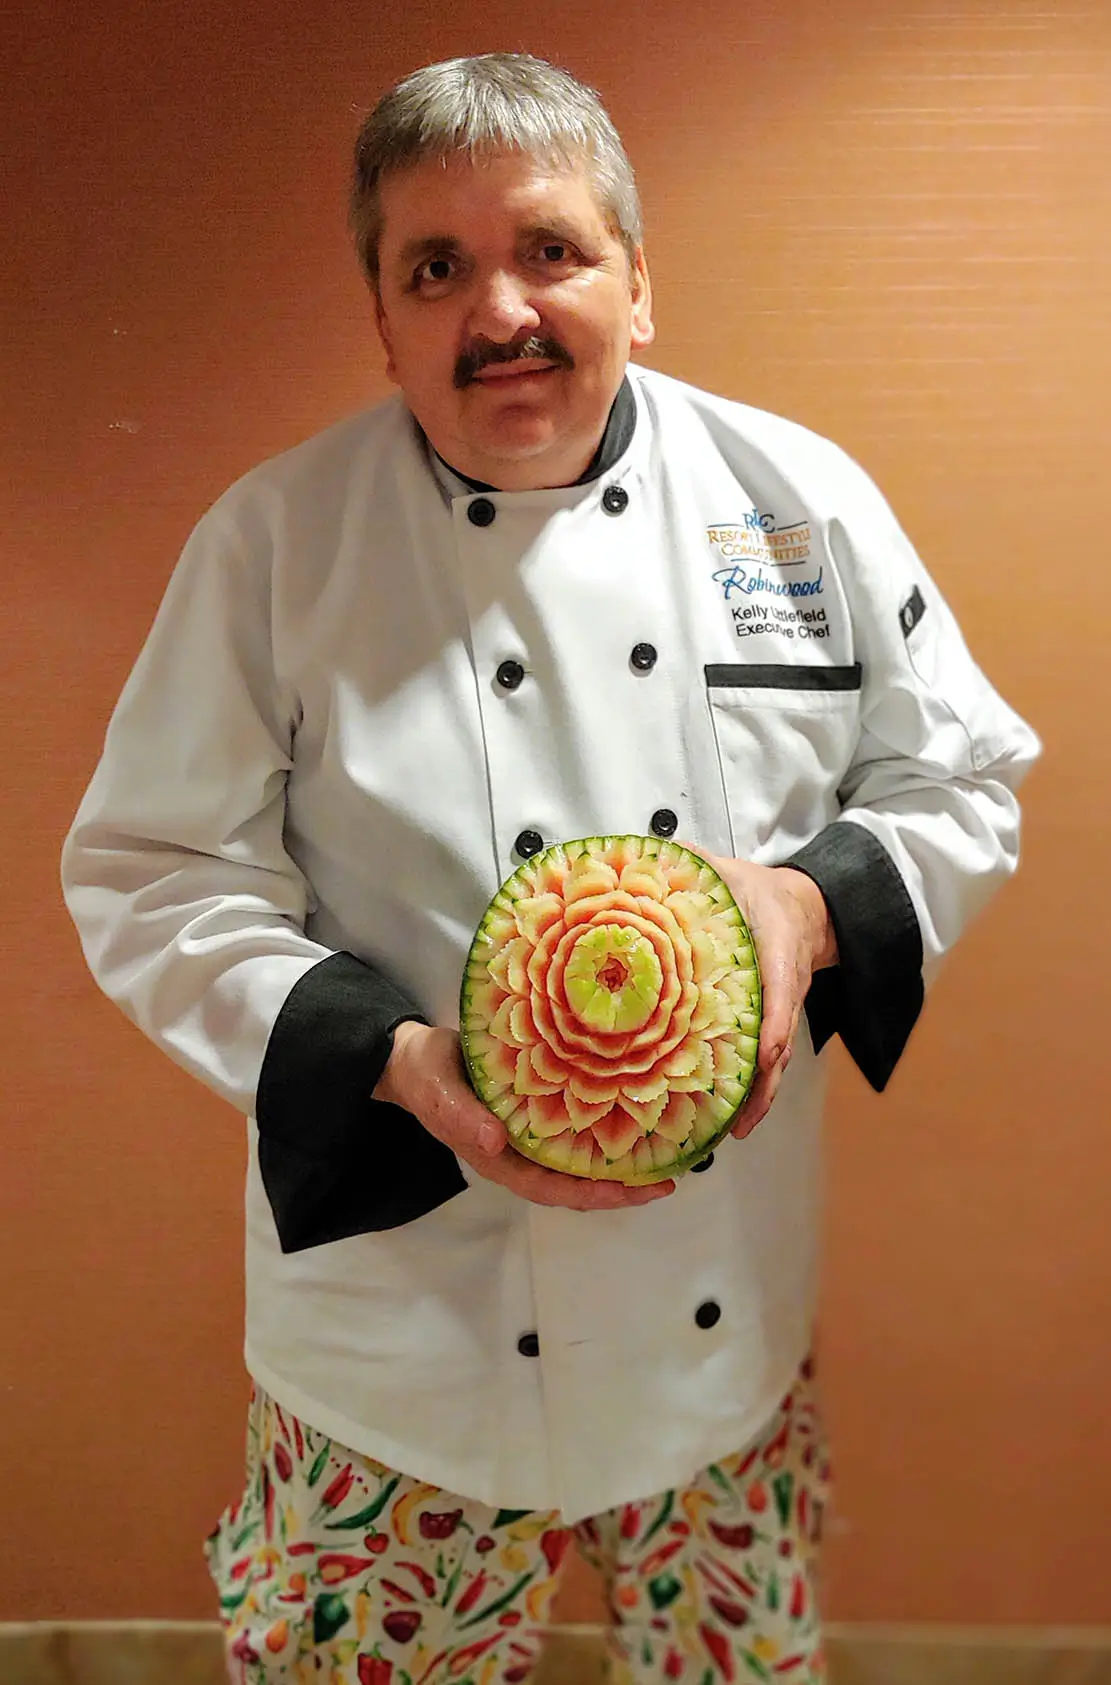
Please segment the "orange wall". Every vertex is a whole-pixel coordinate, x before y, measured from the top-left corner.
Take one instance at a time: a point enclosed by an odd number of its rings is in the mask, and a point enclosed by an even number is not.
[[[563,61],[602,88],[640,170],[658,299],[657,366],[828,431],[868,465],[891,497],[998,685],[1044,734],[1046,759],[1029,785],[1025,866],[951,964],[889,1095],[877,1101],[841,1063],[832,1108],[824,1368],[841,1485],[829,1562],[829,1612],[839,1618],[1107,1621],[1111,1278],[1104,1229],[1111,1160],[1104,1070],[1111,694],[1106,546],[1111,6],[1092,0],[1059,11],[1044,0],[609,0],[461,0],[438,17],[424,0],[384,11],[333,0],[171,0],[44,8],[22,0],[3,93],[14,199],[4,218],[1,476],[12,492],[2,555],[6,745],[3,1163],[0,1167],[0,1442],[5,1449],[0,1618],[210,1615],[198,1543],[238,1480],[245,1389],[240,1364],[241,1124],[131,1031],[86,978],[56,888],[58,845],[95,759],[104,723],[190,524],[238,472],[384,391],[365,298],[345,241],[342,201],[357,111],[412,65],[463,51],[524,47]],[[586,1612],[592,1589],[580,1572],[563,1612]]]

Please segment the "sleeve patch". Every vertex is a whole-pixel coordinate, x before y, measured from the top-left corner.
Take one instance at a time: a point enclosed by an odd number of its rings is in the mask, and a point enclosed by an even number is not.
[[[920,589],[916,586],[907,600],[901,607],[899,613],[900,623],[904,638],[908,638],[925,614],[926,605]]]

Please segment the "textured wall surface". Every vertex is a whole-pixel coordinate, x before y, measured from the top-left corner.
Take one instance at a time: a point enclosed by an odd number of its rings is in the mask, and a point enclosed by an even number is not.
[[[1043,735],[1047,755],[1030,784],[1024,870],[974,929],[944,975],[891,1090],[878,1100],[838,1061],[830,1116],[828,1261],[821,1351],[840,1489],[830,1536],[828,1605],[839,1619],[1107,1621],[1111,1281],[1104,1218],[1111,1163],[1104,1073],[1111,754],[1105,488],[1111,337],[1111,6],[1034,0],[611,0],[601,29],[597,5],[463,0],[440,15],[424,0],[381,15],[332,0],[162,0],[65,8],[16,0],[1,25],[8,174],[0,303],[3,677],[8,750],[5,823],[4,1122],[0,1140],[0,1441],[6,1448],[0,1618],[210,1615],[199,1542],[237,1483],[241,1449],[241,1122],[144,1043],[87,980],[57,889],[57,849],[96,756],[106,719],[192,521],[236,474],[385,391],[368,308],[342,226],[349,149],[361,110],[399,73],[456,52],[522,47],[565,62],[604,93],[641,175],[658,309],[654,365],[826,431],[864,462],[890,497],[996,683]],[[598,1587],[577,1567],[562,1602],[572,1619],[598,1609]]]

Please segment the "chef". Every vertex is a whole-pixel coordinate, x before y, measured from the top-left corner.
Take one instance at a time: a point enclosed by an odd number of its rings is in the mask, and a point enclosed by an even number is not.
[[[729,1679],[745,1670],[822,1678],[812,1563],[826,1464],[808,1359],[814,1313],[823,1047],[838,1034],[870,1084],[883,1089],[916,1022],[929,976],[1018,858],[1017,786],[1038,744],[972,661],[954,619],[877,488],[846,454],[802,427],[632,364],[654,335],[633,172],[598,97],[566,73],[527,56],[494,54],[420,69],[378,103],[358,139],[352,219],[396,396],[247,473],[198,522],[113,716],[102,757],[63,850],[64,893],[96,981],[151,1039],[248,1119],[246,1363],[254,1382],[247,1487],[208,1543],[237,1679],[293,1679],[327,1663],[344,1682],[526,1679],[571,1531],[610,1579],[617,1680]],[[524,860],[558,840],[621,832],[683,839],[722,871],[752,923],[766,991],[758,1079],[732,1133],[697,1173],[640,1191],[560,1175],[523,1160],[463,1081],[457,1038],[460,974],[474,930],[496,888]]]

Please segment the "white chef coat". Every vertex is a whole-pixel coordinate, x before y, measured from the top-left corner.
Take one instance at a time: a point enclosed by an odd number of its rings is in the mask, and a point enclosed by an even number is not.
[[[435,460],[400,399],[351,418],[246,475],[203,517],[189,541],[108,730],[104,754],[64,847],[64,891],[95,978],[150,1038],[248,1117],[246,1366],[277,1401],[341,1442],[452,1491],[511,1508],[560,1508],[566,1522],[681,1483],[763,1427],[807,1352],[814,1304],[823,1069],[805,1025],[772,1111],[748,1140],[725,1140],[709,1173],[685,1176],[671,1197],[642,1208],[586,1214],[531,1205],[464,1170],[456,1192],[409,1221],[283,1252],[261,1168],[255,1093],[278,1015],[321,963],[344,952],[388,978],[429,1022],[456,1027],[463,960],[487,902],[520,860],[516,839],[649,832],[655,814],[705,850],[777,865],[822,838],[869,847],[893,878],[927,974],[1018,859],[1017,785],[1039,745],[974,664],[953,618],[876,487],[837,447],[792,423],[630,367],[637,422],[629,445],[601,477],[569,488],[477,494]],[[297,1107],[306,1142],[327,1139],[328,1070],[315,1101]],[[362,1125],[370,1201],[381,1106]],[[525,670],[512,690],[495,676],[508,659]]]

